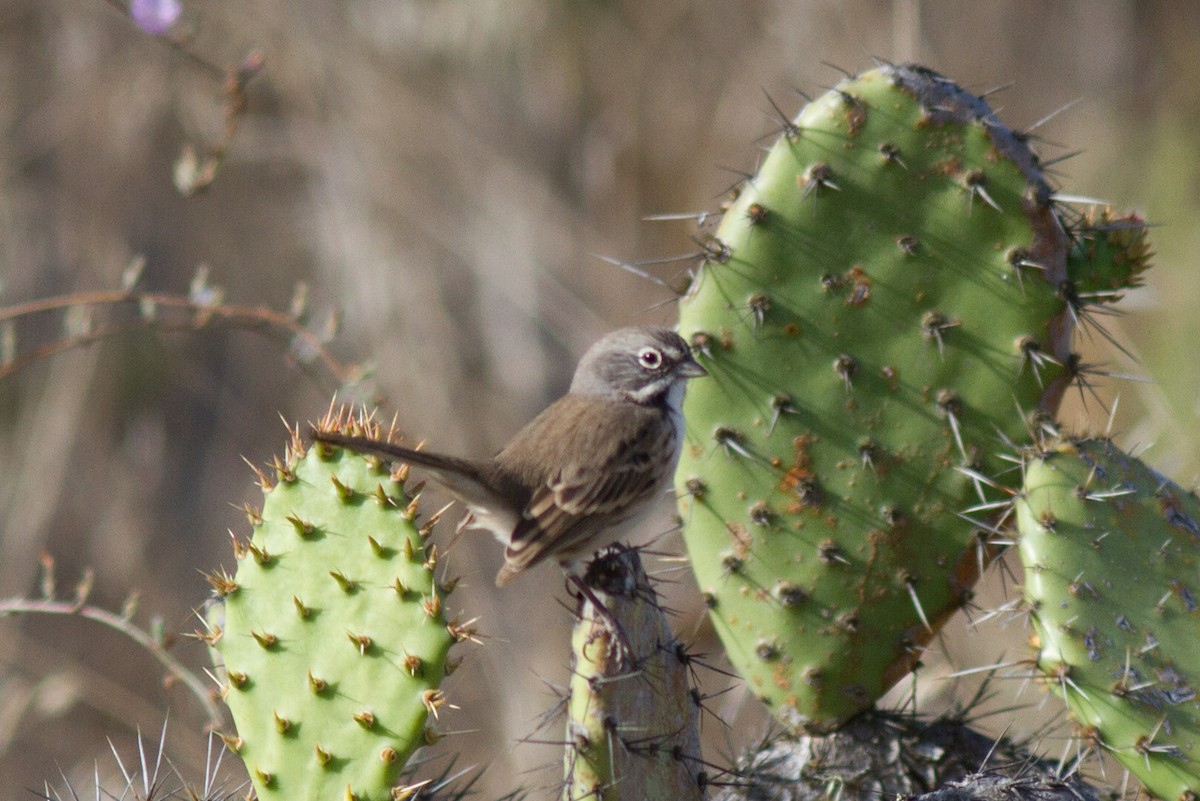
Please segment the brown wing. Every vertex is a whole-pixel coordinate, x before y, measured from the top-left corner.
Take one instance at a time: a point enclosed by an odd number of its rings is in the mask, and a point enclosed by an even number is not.
[[[576,426],[559,426],[541,433],[554,437],[543,451],[560,455],[559,468],[547,474],[541,486],[532,493],[506,551],[506,565],[498,579],[500,583],[550,555],[563,558],[587,552],[589,539],[635,514],[653,495],[666,475],[674,450],[673,429],[661,410],[628,404],[576,400]]]

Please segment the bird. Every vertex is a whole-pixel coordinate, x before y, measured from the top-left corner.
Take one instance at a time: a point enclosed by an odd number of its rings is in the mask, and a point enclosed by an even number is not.
[[[430,478],[463,503],[468,511],[467,525],[489,531],[505,546],[505,561],[495,579],[500,587],[545,559],[554,558],[578,584],[582,561],[621,538],[621,533],[652,509],[654,499],[671,483],[684,438],[682,406],[687,380],[709,374],[694,358],[686,341],[672,330],[657,325],[622,328],[603,336],[585,352],[575,371],[568,392],[536,416],[499,451],[489,458],[465,458],[410,448],[371,438],[317,430],[312,435],[317,441],[421,468]]]

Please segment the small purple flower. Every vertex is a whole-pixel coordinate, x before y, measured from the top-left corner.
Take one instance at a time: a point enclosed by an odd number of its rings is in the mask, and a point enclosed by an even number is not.
[[[182,5],[180,0],[130,0],[130,14],[135,23],[145,31],[153,35],[164,35],[177,22],[182,12]]]

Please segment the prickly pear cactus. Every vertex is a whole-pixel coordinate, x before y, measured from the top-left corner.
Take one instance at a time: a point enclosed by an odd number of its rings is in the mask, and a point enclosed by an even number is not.
[[[1200,707],[1196,695],[1200,673],[1200,500],[1103,440],[1067,440],[1047,446],[1026,460],[1024,491],[1016,500],[1020,555],[1025,571],[1024,589],[1036,632],[1036,665],[1048,685],[1064,699],[1087,739],[1118,759],[1152,794],[1166,801],[1195,798],[1200,789]]]
[[[442,612],[444,591],[435,581],[436,551],[424,541],[430,527],[416,526],[416,502],[406,494],[403,484],[374,461],[325,445],[307,448],[296,435],[285,461],[276,461],[276,481],[260,474],[266,497],[261,513],[251,512],[254,531],[249,544],[236,544],[237,574],[216,574],[212,582],[224,599],[224,627],[210,633],[223,660],[226,698],[238,730],[226,740],[245,762],[259,799],[349,799],[382,801],[388,798],[409,753],[434,736],[426,721],[445,701],[438,687],[446,671],[448,651],[455,637]],[[344,415],[322,422],[325,427],[344,429],[351,425]],[[360,419],[354,426],[359,431],[370,424]]]
[[[581,601],[581,612],[572,637],[572,661],[565,760],[564,800],[637,801],[644,799],[701,800],[704,796],[699,736],[699,700],[692,694],[687,651],[676,641],[635,550],[614,549],[601,554],[589,567],[585,580],[607,611],[599,611],[590,600]]]
[[[684,406],[689,431],[677,477],[686,544],[698,579],[730,658],[757,695],[790,727],[822,732],[865,708],[911,668],[938,627],[964,601],[986,558],[979,530],[955,514],[996,499],[987,481],[1003,467],[995,453],[1003,439],[1027,439],[1022,412],[1052,415],[1074,374],[1069,338],[1081,300],[1067,288],[1069,238],[1032,152],[977,98],[922,67],[880,68],[844,82],[800,111],[729,208],[680,307],[680,327],[713,377],[690,386]]]

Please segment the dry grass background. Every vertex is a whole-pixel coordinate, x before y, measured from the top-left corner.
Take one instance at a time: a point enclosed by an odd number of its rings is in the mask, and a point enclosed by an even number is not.
[[[316,311],[344,310],[344,332],[332,345],[341,358],[374,364],[374,384],[405,431],[442,449],[487,454],[565,387],[576,356],[600,333],[624,323],[672,320],[667,293],[604,264],[595,254],[635,260],[692,251],[687,222],[645,222],[649,214],[714,209],[739,170],[752,170],[761,138],[772,129],[766,92],[790,113],[841,75],[871,65],[871,57],[920,60],[978,92],[1012,82],[991,100],[1011,126],[1025,128],[1072,101],[1079,102],[1037,129],[1045,156],[1084,151],[1057,168],[1062,188],[1140,210],[1153,222],[1158,265],[1114,325],[1143,363],[1137,366],[1102,343],[1086,343],[1089,360],[1156,377],[1156,385],[1119,382],[1100,389],[1106,400],[1119,394],[1118,439],[1188,486],[1200,471],[1195,323],[1200,97],[1195,45],[1200,39],[1200,5],[1124,1],[762,0],[743,3],[491,0],[196,0],[187,5],[193,51],[222,66],[259,47],[267,57],[225,167],[208,193],[185,199],[171,187],[171,166],[183,142],[217,140],[221,126],[219,81],[133,26],[103,0],[0,0],[0,304],[116,285],[131,257],[145,255],[147,288],[182,292],[202,262],[233,302],[286,307],[296,280],[308,281]],[[97,602],[116,608],[133,589],[168,630],[186,632],[207,588],[198,570],[231,561],[225,531],[246,529],[237,505],[258,495],[240,457],[262,463],[285,443],[280,417],[312,420],[329,402],[330,390],[296,368],[279,347],[248,332],[140,333],[46,359],[0,383],[0,597],[36,593],[38,554],[53,553],[64,584],[92,566]],[[169,710],[168,750],[186,776],[198,776],[204,758],[200,710],[178,689],[164,690],[156,663],[121,637],[84,621],[26,617],[0,621],[0,796],[17,799],[62,773],[87,787],[95,760],[111,775],[107,738],[128,755],[135,730],[157,732]],[[491,540],[467,537],[452,552],[465,587],[455,598],[490,636],[448,684],[458,711],[443,726],[463,732],[437,747],[489,768],[483,795],[554,785],[560,758],[557,748],[521,743],[565,679],[567,620],[558,572],[549,566],[500,593],[490,585],[500,555]],[[1021,657],[1026,631],[1019,621],[975,631],[956,623],[946,646],[958,668]],[[713,701],[706,732],[713,760],[761,735],[766,721],[736,687]],[[681,611],[676,625],[705,652],[719,653],[685,570],[671,570],[668,602]],[[934,711],[965,688],[939,679],[940,649],[918,683],[923,708]],[[1107,415],[1094,400],[1063,412],[1068,423],[1103,427]],[[55,334],[58,320],[21,327],[20,342]],[[1034,711],[1017,712],[1013,734],[1038,732]],[[189,641],[179,655],[199,668],[206,655]],[[1007,705],[1021,682],[996,682]],[[1028,686],[1019,701],[1037,706],[1041,691]],[[999,602],[995,572],[984,603]],[[684,264],[655,268],[675,280]],[[1037,737],[1056,756],[1062,740]],[[1002,730],[1013,714],[984,721]],[[670,526],[667,502],[656,531]]]

